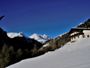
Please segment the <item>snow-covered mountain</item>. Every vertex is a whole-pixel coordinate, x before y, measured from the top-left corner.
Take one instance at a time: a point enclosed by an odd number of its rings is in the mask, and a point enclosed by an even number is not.
[[[8,67],[6,68],[90,68],[90,52],[89,54],[90,50],[90,36],[89,38],[87,37],[84,38],[82,37],[79,38],[74,41],[76,42],[71,43],[73,42],[69,42],[61,48],[53,52],[49,52],[41,56],[35,58],[24,60],[20,62],[15,64]]]
[[[35,34],[35,33],[28,37],[29,38],[34,39],[41,43],[45,43],[48,39],[49,40],[48,36],[44,34],[43,35]],[[8,32],[7,35],[9,38],[19,37],[23,37],[25,35],[21,32],[17,32],[19,33],[15,32]]]
[[[40,35],[35,33],[30,36],[28,37],[36,40],[39,42],[43,43],[47,41],[48,40],[49,40],[48,36],[44,34],[42,35]]]
[[[15,32],[9,32],[8,31],[7,36],[11,38],[18,37],[23,37],[24,36],[22,32],[17,33]]]

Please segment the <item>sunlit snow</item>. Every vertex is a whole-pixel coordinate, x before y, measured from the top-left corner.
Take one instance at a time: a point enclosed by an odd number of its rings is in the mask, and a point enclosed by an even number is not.
[[[35,58],[24,60],[18,63],[12,65],[6,68],[90,68],[90,38],[82,38],[81,40],[81,38],[77,40],[73,43],[70,42],[66,44],[66,45],[61,48],[56,50],[57,51],[49,52],[41,56]]]

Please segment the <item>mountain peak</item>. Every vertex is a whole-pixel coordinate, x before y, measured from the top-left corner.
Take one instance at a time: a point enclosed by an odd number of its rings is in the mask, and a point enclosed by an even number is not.
[[[33,34],[30,36],[28,37],[34,39],[42,43],[44,43],[48,40],[49,40],[48,36],[45,34],[42,35],[34,33],[35,34]]]
[[[9,32],[8,31],[7,36],[11,38],[18,37],[23,37],[24,36],[22,32],[17,33],[15,32]]]

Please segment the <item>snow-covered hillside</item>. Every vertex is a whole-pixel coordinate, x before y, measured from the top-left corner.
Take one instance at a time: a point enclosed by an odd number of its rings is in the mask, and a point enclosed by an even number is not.
[[[35,34],[35,33],[30,36],[28,37],[36,40],[39,42],[43,43],[47,41],[48,40],[49,40],[48,36],[44,34],[43,35]]]
[[[90,50],[90,38],[83,38],[81,39],[81,38],[72,43],[70,42],[66,44],[66,45],[59,49],[53,52],[49,52],[41,56],[35,58],[24,60],[20,62],[15,64],[8,67],[6,68],[90,68],[90,52],[89,54]]]
[[[18,33],[14,32],[9,32],[8,31],[7,36],[11,38],[18,37],[23,37],[23,33],[22,32]]]

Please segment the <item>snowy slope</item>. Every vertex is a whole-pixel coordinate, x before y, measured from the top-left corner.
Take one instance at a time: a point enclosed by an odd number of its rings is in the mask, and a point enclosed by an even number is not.
[[[6,68],[90,68],[90,38],[81,38],[83,39],[79,38],[81,39],[76,40],[76,42],[72,43],[70,42],[66,44],[66,45],[59,49],[53,52],[49,52],[44,55],[34,58],[21,61],[21,62],[15,64],[8,67]]]
[[[8,31],[7,36],[11,38],[18,37],[23,37],[23,33],[22,32],[18,33],[14,32],[9,32]]]
[[[48,36],[44,34],[42,35],[37,34],[33,34],[30,36],[28,37],[36,40],[39,42],[43,43],[47,41],[48,40],[49,40]]]

